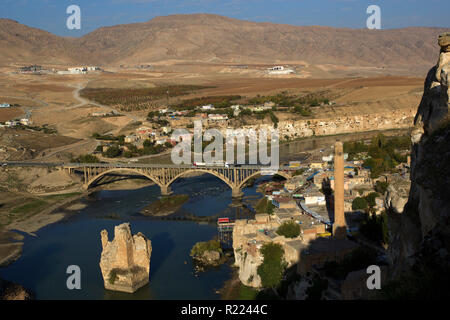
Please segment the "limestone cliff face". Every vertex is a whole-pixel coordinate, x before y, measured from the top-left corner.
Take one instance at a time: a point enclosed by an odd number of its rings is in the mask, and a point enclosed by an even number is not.
[[[239,269],[239,278],[242,284],[251,287],[258,288],[262,285],[260,277],[257,272],[258,266],[262,264],[263,259],[258,251],[252,252],[247,250],[242,247],[240,247],[234,250],[235,258],[235,264]]]
[[[398,217],[391,219],[391,244],[389,250],[392,266],[391,270],[393,278],[399,277],[404,271],[412,270],[419,271],[426,277],[430,274],[448,273],[450,265],[450,177],[450,136],[449,113],[450,33],[439,36],[439,44],[441,48],[439,61],[429,72],[425,81],[423,97],[419,106],[415,119],[415,128],[412,134],[411,174],[411,186],[408,201],[404,208],[403,213],[397,211]],[[444,274],[442,281],[446,278]]]
[[[240,220],[236,220],[233,230],[233,245],[235,261],[235,266],[239,268],[238,272],[241,283],[247,286],[257,288],[262,287],[261,279],[257,272],[258,267],[263,262],[263,258],[259,251],[260,244],[255,243],[251,240],[257,236],[258,229],[266,227],[260,224],[248,223],[248,221],[244,219]],[[266,225],[269,226],[270,222]]]
[[[124,223],[115,227],[113,241],[108,241],[108,233],[105,229],[101,231],[102,252],[101,256],[100,265],[106,289],[131,293],[149,283],[150,259],[152,250],[151,241],[140,232],[132,237],[129,223]]]
[[[324,118],[316,118],[296,120],[282,120],[278,122],[277,129],[281,139],[293,139],[316,136],[322,136],[363,132],[378,130],[401,129],[411,128],[414,118],[416,112],[416,108],[403,108],[403,109],[384,112],[363,113],[355,115],[341,115]],[[274,124],[257,124],[253,125],[246,125],[241,128],[257,130],[262,129],[270,131],[274,130]],[[225,137],[228,126],[224,125],[220,130]]]

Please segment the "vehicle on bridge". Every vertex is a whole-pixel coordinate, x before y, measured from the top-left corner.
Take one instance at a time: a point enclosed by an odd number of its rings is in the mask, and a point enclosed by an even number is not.
[[[211,163],[199,162],[194,162],[193,165],[197,167],[212,166],[224,167],[228,168],[229,166],[229,164],[228,163],[223,161],[224,160],[219,160]]]

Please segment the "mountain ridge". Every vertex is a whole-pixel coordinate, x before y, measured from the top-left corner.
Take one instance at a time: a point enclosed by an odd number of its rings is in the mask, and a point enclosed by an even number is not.
[[[427,39],[433,39],[447,29],[435,27],[412,27],[397,29],[377,30],[342,28],[335,28],[327,26],[297,26],[264,22],[255,22],[208,14],[181,14],[156,17],[145,22],[101,27],[79,38],[61,37],[40,29],[29,27],[11,19],[0,19],[0,59],[10,63],[88,64],[109,65],[151,63],[170,60],[198,62],[216,61],[231,63],[264,63],[271,64],[304,61],[309,64],[331,64],[349,66],[376,67],[392,67],[426,69],[430,62],[437,59],[436,49],[437,43]]]

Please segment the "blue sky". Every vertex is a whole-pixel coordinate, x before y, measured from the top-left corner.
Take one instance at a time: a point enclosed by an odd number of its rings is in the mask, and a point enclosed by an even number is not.
[[[441,27],[450,28],[450,0],[444,0],[295,0],[0,0],[0,18],[7,18],[63,36],[80,36],[94,30],[98,27],[138,22],[144,22],[161,15],[196,13],[212,13],[249,21],[281,23],[296,25],[320,25],[336,27],[365,28],[368,15],[365,11],[369,5],[378,5],[381,9],[381,20],[383,29],[387,29],[414,26]],[[81,30],[69,30],[66,26],[67,13],[66,8],[74,3],[81,8]]]

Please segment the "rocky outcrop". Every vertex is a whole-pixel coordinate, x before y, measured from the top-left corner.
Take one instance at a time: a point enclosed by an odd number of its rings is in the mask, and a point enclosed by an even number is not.
[[[403,108],[403,109],[388,111],[377,113],[362,113],[347,115],[336,115],[332,117],[322,118],[317,118],[294,120],[282,120],[278,122],[277,127],[280,139],[295,139],[316,136],[322,136],[344,134],[364,132],[378,130],[401,129],[411,128],[414,117],[416,112],[415,108]],[[260,124],[256,125],[246,125],[241,128],[257,130],[262,129],[270,131],[274,130],[274,124]],[[226,135],[227,126],[221,129],[223,135]]]
[[[151,241],[140,232],[132,237],[129,223],[124,223],[114,228],[114,237],[113,241],[108,241],[108,233],[105,229],[101,231],[102,252],[101,257],[100,266],[104,281],[105,288],[111,290],[132,293],[149,283],[150,260],[152,250]]]
[[[403,213],[405,205],[408,201],[409,194],[410,190],[410,183],[407,179],[399,178],[394,176],[390,178],[388,182],[389,184],[385,196],[385,207],[391,209],[394,213],[399,215]]]
[[[33,294],[26,289],[20,285],[1,279],[0,280],[0,300],[30,300],[34,299],[34,298]]]
[[[262,242],[256,240],[258,234],[258,230],[266,228],[271,229],[275,228],[277,224],[273,221],[269,219],[264,222],[260,222],[257,220],[252,220],[240,219],[235,221],[235,224],[233,230],[233,245],[235,261],[234,265],[238,268],[238,275],[241,283],[247,286],[257,288],[261,287],[261,279],[257,272],[258,267],[263,261],[263,257],[260,253]],[[265,215],[256,215],[260,217]]]
[[[263,258],[258,250],[249,250],[249,248],[240,247],[234,250],[235,258],[235,266],[239,268],[239,272],[238,273],[240,282],[247,286],[256,288],[260,288],[262,285],[260,276],[258,274],[257,270],[259,266],[263,262]]]
[[[438,63],[429,71],[425,81],[423,97],[419,106],[414,122],[415,126],[412,136],[411,169],[411,187],[407,203],[400,217],[397,217],[398,223],[391,224],[390,234],[393,235],[389,249],[389,256],[391,260],[390,277],[397,280],[394,297],[429,297],[442,297],[443,293],[448,291],[450,268],[450,152],[449,89],[450,55],[449,47],[450,33],[445,33],[438,38],[441,50]],[[390,221],[396,221],[395,216]],[[443,291],[439,292],[440,287]]]
[[[199,271],[203,271],[205,267],[213,266],[217,266],[224,262],[222,258],[224,258],[223,252],[221,247],[221,243],[217,240],[211,240],[206,242],[197,242],[193,247],[190,254],[194,260],[196,264],[196,269]]]

